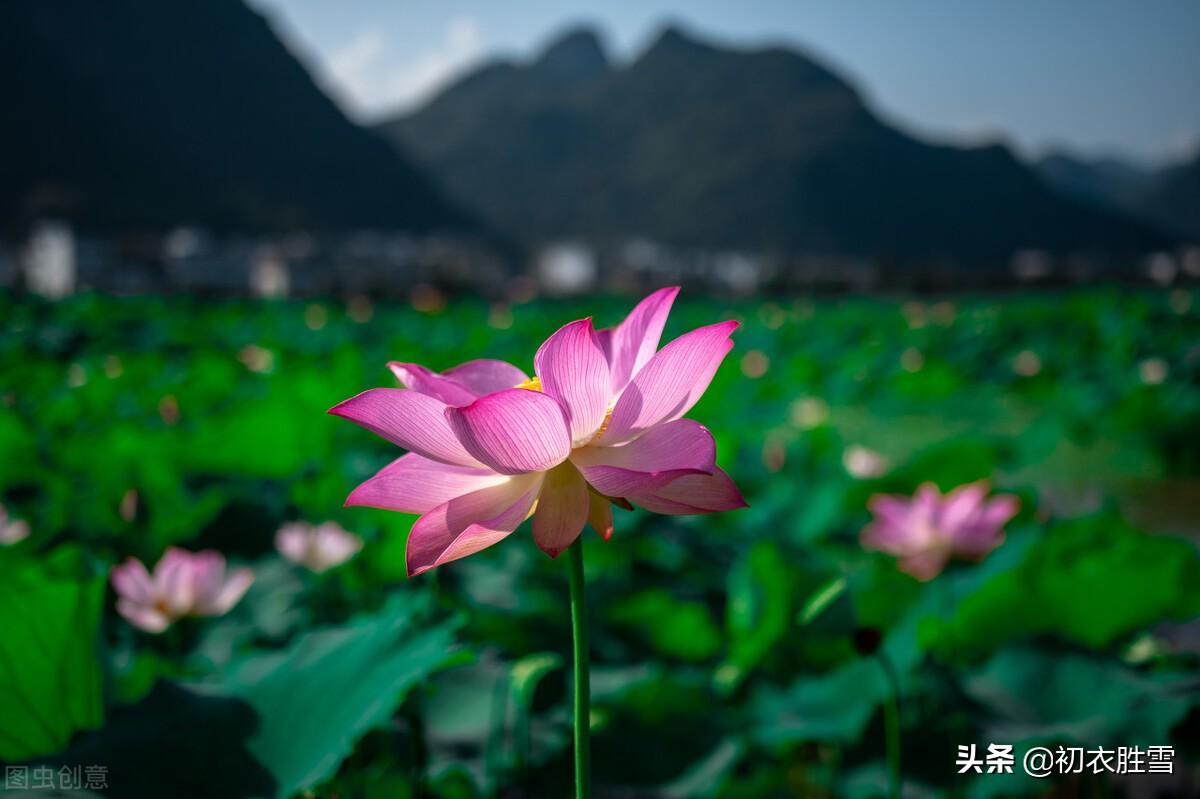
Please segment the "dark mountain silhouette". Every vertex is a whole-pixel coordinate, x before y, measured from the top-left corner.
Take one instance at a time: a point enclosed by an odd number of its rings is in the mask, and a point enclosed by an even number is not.
[[[1200,154],[1190,161],[1155,169],[1143,168],[1116,158],[1087,159],[1057,152],[1036,162],[1036,169],[1048,183],[1063,193],[1136,216],[1192,241],[1200,241]]]
[[[354,125],[326,98],[262,17],[237,0],[170,2],[159,0],[12,0],[0,4],[0,78],[6,120],[0,127],[0,217],[9,225],[47,214],[65,216],[88,228],[153,229],[185,222],[234,230],[371,227],[420,231],[463,224],[465,217],[440,198],[424,175],[373,132]]]
[[[1151,217],[1159,221],[1170,229],[1184,236],[1190,241],[1200,243],[1200,154],[1197,154],[1190,162],[1166,169],[1158,177],[1154,184],[1141,199],[1141,205]]]
[[[1066,195],[1111,208],[1132,211],[1138,209],[1139,198],[1145,194],[1155,181],[1156,171],[1116,157],[1087,158],[1056,150],[1038,159],[1033,164],[1035,169],[1053,188]]]
[[[469,203],[497,225],[534,242],[563,236],[605,240],[641,235],[679,245],[873,254],[898,258],[998,259],[1027,246],[1059,251],[1139,251],[1168,241],[1154,227],[1056,193],[1003,146],[968,148],[932,145],[909,136],[880,121],[846,80],[790,49],[732,50],[708,44],[670,28],[633,63],[616,68],[607,62],[595,33],[575,30],[531,63],[493,62],[464,77],[415,113],[384,122],[382,131],[421,159],[461,202]]]

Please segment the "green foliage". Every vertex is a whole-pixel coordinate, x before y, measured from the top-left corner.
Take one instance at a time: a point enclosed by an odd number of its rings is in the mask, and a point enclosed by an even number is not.
[[[1025,744],[1067,743],[1087,747],[1103,745],[1150,746],[1169,739],[1170,728],[1184,718],[1190,708],[1200,703],[1193,686],[1194,674],[1174,673],[1142,674],[1115,662],[1069,652],[1048,652],[1025,649],[1010,649],[996,655],[982,669],[967,677],[964,686],[969,695],[984,706],[990,715],[986,733],[993,740]]]
[[[98,727],[103,719],[98,629],[102,607],[104,578],[83,576],[68,568],[60,568],[62,557],[43,565],[0,553],[0,617],[3,621],[0,647],[0,759],[11,761],[49,754],[63,747],[78,730]]]
[[[513,663],[510,672],[511,685],[514,696],[520,706],[527,708],[532,705],[533,697],[538,685],[543,678],[563,665],[562,658],[554,653],[536,653],[521,658]]]
[[[751,547],[730,573],[727,592],[726,619],[728,654],[716,673],[718,689],[727,692],[733,690],[747,673],[759,665],[786,634],[791,623],[791,578],[779,547],[771,541],[760,541]]]
[[[525,768],[532,756],[532,718],[534,714],[534,700],[537,689],[546,677],[563,666],[563,659],[555,653],[535,653],[521,658],[512,664],[509,676],[510,686],[513,702],[513,733],[514,767],[518,772]]]
[[[726,782],[730,778],[740,759],[746,751],[746,744],[737,738],[728,738],[721,741],[709,754],[677,779],[661,787],[660,794],[664,799],[702,799],[706,797],[719,796]]]
[[[223,668],[257,640],[278,642],[311,618],[302,603],[309,575],[303,574],[293,565],[276,556],[267,556],[252,564],[254,581],[241,601],[228,613],[204,626],[193,650],[193,660],[203,669]]]
[[[800,625],[807,625],[817,618],[844,594],[846,587],[846,577],[838,577],[832,579],[823,585],[808,598],[803,605],[797,620]]]
[[[302,635],[285,652],[254,654],[234,661],[215,685],[208,687],[212,695],[241,699],[255,711],[260,722],[247,740],[248,751],[271,773],[276,782],[276,796],[286,797],[328,779],[351,751],[356,739],[388,718],[405,694],[448,661],[454,626],[444,623],[430,626],[417,623],[423,609],[412,595],[401,594],[375,615],[357,619],[345,625]]]
[[[216,796],[254,797],[260,799],[276,796],[279,785],[274,776],[250,753],[246,742],[261,722],[256,711],[243,701],[217,695],[183,684],[160,680],[149,694],[135,705],[113,711],[102,730],[76,739],[70,747],[47,762],[53,768],[83,764],[103,764],[107,769],[108,795],[127,797],[150,797],[169,796],[181,799],[209,799]]]
[[[384,723],[407,694],[451,659],[454,624],[429,622],[426,602],[410,594],[399,594],[376,613],[301,635],[285,650],[253,652],[237,658],[218,674],[203,682],[161,682],[136,705],[116,711],[104,729],[80,739],[55,762],[108,764],[111,784],[122,795],[205,797],[231,795],[286,798],[329,779],[363,734]]]
[[[929,627],[922,633],[927,645],[937,648],[956,647],[974,651],[991,651],[1009,641],[1044,634],[1092,648],[1106,648],[1121,638],[1161,619],[1188,619],[1200,615],[1200,555],[1192,542],[1163,536],[1146,536],[1110,514],[1102,514],[1054,526],[1031,547],[1025,561],[1014,569],[998,574],[962,600],[950,622]]]
[[[885,679],[878,663],[871,659],[857,659],[826,674],[809,676],[797,680],[790,689],[781,693],[772,688],[764,689],[756,701],[758,720],[758,737],[763,743],[773,746],[813,741],[852,743],[860,738],[867,723],[886,689]]]
[[[607,617],[612,624],[633,630],[661,655],[686,661],[704,661],[714,656],[721,647],[721,635],[713,621],[709,609],[701,602],[679,600],[663,589],[645,589],[617,602],[610,608]]]
[[[1123,744],[1157,735],[1182,749],[1195,743],[1181,678],[1198,664],[1182,639],[1200,611],[1196,548],[1196,423],[1200,409],[1199,314],[1171,310],[1200,295],[1093,290],[1002,298],[729,301],[681,298],[664,337],[725,317],[742,320],[735,349],[692,414],[715,433],[720,463],[744,490],[750,509],[704,517],[666,517],[616,510],[613,540],[586,539],[593,661],[593,737],[597,793],[742,798],[787,795],[877,796],[886,784],[880,704],[886,685],[870,644],[878,641],[901,682],[906,796],[1019,795],[1030,786],[990,777],[959,785],[947,773],[952,744],[1011,734],[1034,740],[1092,736]],[[328,300],[320,330],[305,325],[306,304],[77,297],[54,305],[0,294],[0,449],[0,503],[31,526],[30,538],[0,552],[0,650],[15,670],[0,669],[0,756],[109,765],[116,796],[276,796],[300,787],[319,796],[562,796],[569,782],[568,619],[564,568],[535,549],[526,526],[489,550],[407,582],[404,552],[412,515],[340,506],[351,488],[398,455],[393,446],[324,412],[366,387],[394,384],[383,363],[397,357],[441,369],[474,357],[502,357],[528,370],[541,337],[564,322],[596,312],[596,300],[513,305],[513,327],[488,327],[489,305],[461,300],[432,313],[381,303],[365,325]],[[858,545],[873,493],[909,493],[929,479],[945,489],[982,477],[1023,503],[1003,545],[979,563],[958,562],[927,584],[899,572],[893,559]],[[154,562],[169,544],[218,548],[257,573],[248,595],[224,618],[187,620],[159,637],[136,632],[111,609],[100,574],[129,554]],[[359,557],[321,576],[280,561],[271,541],[279,523],[336,519],[366,540]],[[881,473],[852,475],[842,457],[855,444],[882,455]],[[1170,366],[1162,384],[1143,384],[1138,365],[1154,356]],[[740,356],[757,348],[770,365],[759,378],[740,371]],[[1025,350],[1037,353],[1037,374],[1016,374],[1013,365]],[[597,323],[613,324],[628,303],[604,303]],[[31,717],[22,696],[50,711]]]

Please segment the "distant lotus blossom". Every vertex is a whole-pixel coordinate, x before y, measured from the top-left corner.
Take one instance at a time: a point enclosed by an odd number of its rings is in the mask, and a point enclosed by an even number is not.
[[[30,530],[28,522],[10,518],[5,507],[0,504],[0,546],[7,546],[16,544],[29,536]]]
[[[1139,365],[1139,375],[1142,382],[1147,385],[1157,385],[1163,383],[1169,375],[1169,367],[1166,361],[1161,358],[1149,358],[1142,361]]]
[[[220,553],[210,550],[194,553],[178,548],[169,548],[159,561],[151,576],[141,561],[131,557],[111,570],[110,579],[118,595],[117,610],[134,626],[151,633],[159,633],[181,618],[192,616],[219,616],[224,614],[240,600],[253,581],[253,573],[248,567],[227,571],[225,559]]]
[[[760,350],[751,350],[744,355],[741,362],[741,368],[744,375],[749,378],[754,379],[758,379],[765,375],[769,368],[770,363],[767,354]]]
[[[914,496],[875,495],[868,504],[876,519],[864,529],[861,539],[865,548],[884,552],[898,557],[900,569],[921,580],[929,580],[941,572],[952,556],[978,561],[1004,541],[1003,527],[1019,510],[1019,500],[1013,495],[1002,495],[987,499],[988,484],[982,481],[958,487],[944,496],[932,483],[921,484]]]
[[[859,479],[868,479],[880,477],[886,472],[889,465],[887,459],[879,453],[866,447],[858,445],[851,445],[845,449],[842,460],[844,468],[852,476]]]
[[[275,354],[272,350],[264,348],[256,344],[248,344],[239,351],[238,358],[248,370],[258,373],[268,373],[274,370],[275,363]]]
[[[1192,295],[1187,289],[1178,288],[1173,290],[1169,296],[1169,304],[1173,312],[1177,315],[1181,316],[1186,315],[1191,308],[1192,304]]]
[[[411,530],[406,554],[410,576],[479,551],[508,536],[531,515],[536,545],[553,557],[568,548],[587,522],[607,540],[613,531],[611,504],[638,505],[654,512],[677,515],[712,513],[746,506],[730,476],[716,466],[714,436],[701,424],[683,417],[699,400],[732,345],[730,335],[738,323],[729,321],[698,328],[657,349],[677,287],[647,296],[616,328],[595,331],[590,318],[568,323],[541,345],[534,358],[535,377],[530,378],[514,365],[494,360],[473,360],[439,374],[411,362],[388,365],[407,389],[375,388],[351,398],[330,410],[410,451],[354,490],[345,503],[422,514]]]
[[[293,522],[284,525],[278,530],[275,540],[276,548],[287,560],[306,567],[315,572],[320,573],[346,562],[360,550],[363,544],[360,538],[346,531],[335,522],[326,522],[316,526],[303,522]]]
[[[791,412],[790,417],[793,425],[803,430],[807,430],[819,427],[827,422],[830,416],[828,404],[818,397],[802,397],[792,402],[790,408]]]
[[[1033,377],[1040,373],[1042,366],[1042,362],[1040,356],[1035,352],[1031,350],[1022,350],[1016,357],[1013,363],[1013,371],[1018,375],[1024,377]]]
[[[924,364],[924,356],[918,348],[914,347],[907,347],[901,355],[900,364],[902,369],[907,372],[912,373],[920,371]]]

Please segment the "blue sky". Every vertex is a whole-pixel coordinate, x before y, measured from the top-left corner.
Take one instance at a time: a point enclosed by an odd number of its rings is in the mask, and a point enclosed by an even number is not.
[[[250,0],[271,20],[348,112],[365,121],[418,103],[455,75],[493,54],[527,59],[558,30],[581,21],[599,27],[617,60],[633,58],[666,22],[680,23],[705,38],[737,45],[784,42],[799,47],[853,80],[882,115],[912,132],[935,139],[982,140],[1005,138],[1027,154],[1060,145],[1087,155],[1118,154],[1147,161],[1178,158],[1193,151],[1200,139],[1200,2],[1190,0],[930,0],[834,2],[799,0],[696,0],[692,2],[536,0],[518,3],[457,2],[419,3],[390,0]]]

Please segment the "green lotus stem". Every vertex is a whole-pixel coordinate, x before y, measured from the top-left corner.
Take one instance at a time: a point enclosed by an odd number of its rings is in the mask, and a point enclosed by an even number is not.
[[[587,799],[590,795],[590,672],[585,585],[583,566],[583,536],[579,535],[568,549],[568,560],[573,641],[573,678],[574,690],[573,713],[576,799]]]
[[[426,741],[426,734],[421,702],[421,696],[419,691],[414,694],[410,703],[407,715],[410,735],[410,755],[412,762],[414,796],[420,799],[426,795],[425,775],[428,764],[428,751]]]
[[[489,729],[484,751],[484,769],[486,777],[486,783],[489,787],[488,796],[497,796],[500,790],[502,766],[500,762],[503,756],[505,745],[506,726],[508,711],[508,701],[511,690],[511,680],[507,674],[494,682],[489,721]]]
[[[878,651],[877,657],[884,674],[887,687],[884,704],[885,745],[889,779],[889,799],[900,799],[902,783],[901,769],[899,695],[899,682],[894,669],[883,651]]]

